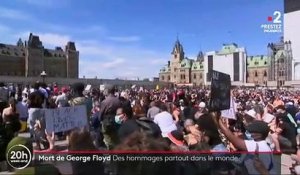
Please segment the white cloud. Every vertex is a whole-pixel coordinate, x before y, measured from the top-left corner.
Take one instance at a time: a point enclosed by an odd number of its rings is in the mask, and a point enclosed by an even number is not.
[[[15,10],[13,9],[0,7],[0,18],[5,18],[17,20],[27,20],[32,19],[32,17],[26,13],[21,11]]]
[[[126,46],[110,43],[104,42],[100,40],[95,40],[95,38],[86,38],[83,40],[77,39],[70,35],[65,35],[61,33],[55,33],[31,32],[35,35],[38,35],[43,44],[47,48],[52,48],[55,46],[63,46],[70,40],[75,42],[76,47],[80,54],[79,59],[80,63],[79,70],[80,77],[93,78],[96,76],[99,78],[115,78],[119,77],[134,78],[138,77],[141,79],[147,77],[147,78],[157,76],[159,69],[162,65],[166,64],[169,54],[164,54],[136,46]],[[21,38],[27,40],[30,32],[14,32],[13,37],[15,42],[21,35]]]
[[[86,26],[80,26],[80,24],[76,25],[76,27],[72,27],[60,25],[54,24],[52,23],[42,22],[42,27],[48,30],[49,30],[60,33],[62,32],[66,32],[67,31],[72,33],[73,34],[80,34],[80,35],[84,34],[97,33],[97,35],[105,35],[107,31],[106,28],[103,27],[98,25]],[[84,29],[84,30],[81,29],[85,28]]]
[[[56,0],[19,0],[19,2],[26,3],[30,5],[32,5],[42,7],[56,7],[56,8],[64,6],[68,4],[69,2],[69,0],[58,1]]]
[[[118,58],[107,62],[102,63],[102,66],[101,67],[108,69],[108,68],[113,69],[111,68],[116,68],[123,64],[125,61],[126,60],[122,58]]]
[[[66,45],[67,43],[67,42],[71,41],[70,37],[66,35],[62,35],[51,33],[38,33],[34,35],[38,35],[43,44],[49,44],[47,45],[57,46]]]
[[[109,40],[120,42],[134,42],[139,41],[142,39],[138,36],[118,36],[120,37],[114,36],[108,37]]]
[[[46,45],[47,46],[53,47],[58,46],[62,46],[66,45],[68,41],[71,41],[71,37],[67,35],[63,35],[54,33],[38,33],[27,31],[26,32],[22,32],[20,33],[14,34],[14,38],[21,38],[25,40],[28,40],[28,38],[31,32],[34,35],[40,36],[39,37],[44,46]]]
[[[167,58],[163,59],[152,59],[150,62],[150,64],[157,65],[162,65],[167,63],[168,62]]]
[[[102,47],[96,43],[86,43],[76,42],[76,44],[77,50],[81,53],[79,54],[91,55],[95,57],[99,57],[104,56],[111,57],[113,52],[113,50],[111,48],[107,47]]]

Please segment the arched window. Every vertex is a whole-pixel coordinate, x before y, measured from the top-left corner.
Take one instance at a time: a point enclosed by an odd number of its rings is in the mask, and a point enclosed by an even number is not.
[[[202,73],[200,73],[200,79],[202,79]]]
[[[194,74],[194,78],[195,80],[197,76],[195,75],[197,74]]]
[[[162,76],[161,79],[164,80],[164,76]]]
[[[264,77],[267,77],[267,71],[264,71]]]
[[[169,74],[168,79],[170,82],[170,76]]]
[[[259,76],[258,75],[257,71],[255,71],[255,77]]]

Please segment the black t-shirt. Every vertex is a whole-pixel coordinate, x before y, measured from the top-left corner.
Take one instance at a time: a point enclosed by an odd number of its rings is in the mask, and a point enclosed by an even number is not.
[[[123,123],[121,125],[119,129],[118,130],[118,137],[120,141],[124,140],[125,139],[130,135],[136,131],[139,130],[139,127],[137,123],[134,119],[129,119],[127,120]]]
[[[129,119],[123,123],[121,125],[119,129],[118,130],[118,137],[120,141],[122,141],[128,137],[130,135],[136,131],[138,131],[142,130],[148,135],[152,137],[157,138],[161,136],[161,131],[158,125],[156,124],[152,121],[145,117],[143,117],[137,120],[133,119]]]
[[[282,131],[281,135],[286,138],[290,141],[292,142],[292,146],[293,148],[297,146],[296,140],[296,136],[297,134],[296,129],[292,123],[284,122],[281,125]]]

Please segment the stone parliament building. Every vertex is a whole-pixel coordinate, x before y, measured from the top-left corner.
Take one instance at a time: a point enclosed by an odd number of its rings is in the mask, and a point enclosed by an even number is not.
[[[71,78],[78,78],[79,74],[79,53],[76,49],[74,42],[68,42],[63,51],[62,47],[57,47],[54,49],[48,49],[44,47],[38,36],[34,35],[31,32],[27,41],[23,42],[20,38],[16,45],[4,44],[0,43],[0,76],[7,76],[30,77],[39,77],[44,70],[48,77]]]
[[[253,56],[249,55],[245,52],[246,59],[244,63],[240,62],[245,65],[244,73],[245,71],[245,78],[243,83],[247,84],[248,83],[257,86],[275,86],[279,87],[287,84],[285,82],[292,81],[292,64],[293,58],[292,54],[291,41],[284,41],[282,36],[279,41],[275,43],[269,43],[267,46],[268,53],[265,55],[259,55]],[[205,85],[208,79],[205,75],[207,71],[206,69],[205,60],[211,52],[204,53],[200,51],[198,55],[196,60],[186,58],[182,45],[177,38],[171,54],[171,59],[165,66],[160,69],[159,76],[159,81],[165,82],[174,83],[178,85],[201,86]],[[226,63],[225,58],[231,56],[234,60],[233,52],[239,48],[235,44],[231,45],[225,44],[219,53],[226,53],[224,57],[219,58],[225,61],[220,63],[223,65],[216,65],[223,67],[229,66]],[[229,47],[230,49],[225,49]]]

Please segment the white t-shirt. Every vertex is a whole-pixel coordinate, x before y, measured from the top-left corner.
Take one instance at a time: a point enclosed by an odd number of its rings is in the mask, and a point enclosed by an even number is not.
[[[55,102],[58,107],[66,107],[68,105],[68,101],[67,97],[65,93],[62,94],[57,97]]]
[[[251,140],[245,140],[246,148],[247,146],[247,151],[250,152],[248,155],[244,157],[244,162],[245,166],[247,169],[249,174],[259,174],[259,173],[254,166],[253,161],[254,156],[253,152],[257,151],[256,150],[256,145],[258,145],[258,152],[262,152],[263,153],[259,153],[259,159],[264,163],[265,167],[269,172],[271,174],[280,174],[276,172],[275,166],[275,162],[273,158],[273,154],[271,149],[270,147],[265,140],[256,142],[257,141]],[[269,152],[271,153],[266,153]]]
[[[155,114],[154,121],[160,128],[162,133],[163,138],[164,137],[167,137],[167,134],[175,130],[177,130],[177,126],[175,125],[175,121],[173,119],[172,115],[169,113],[165,111],[160,113],[156,115]]]

